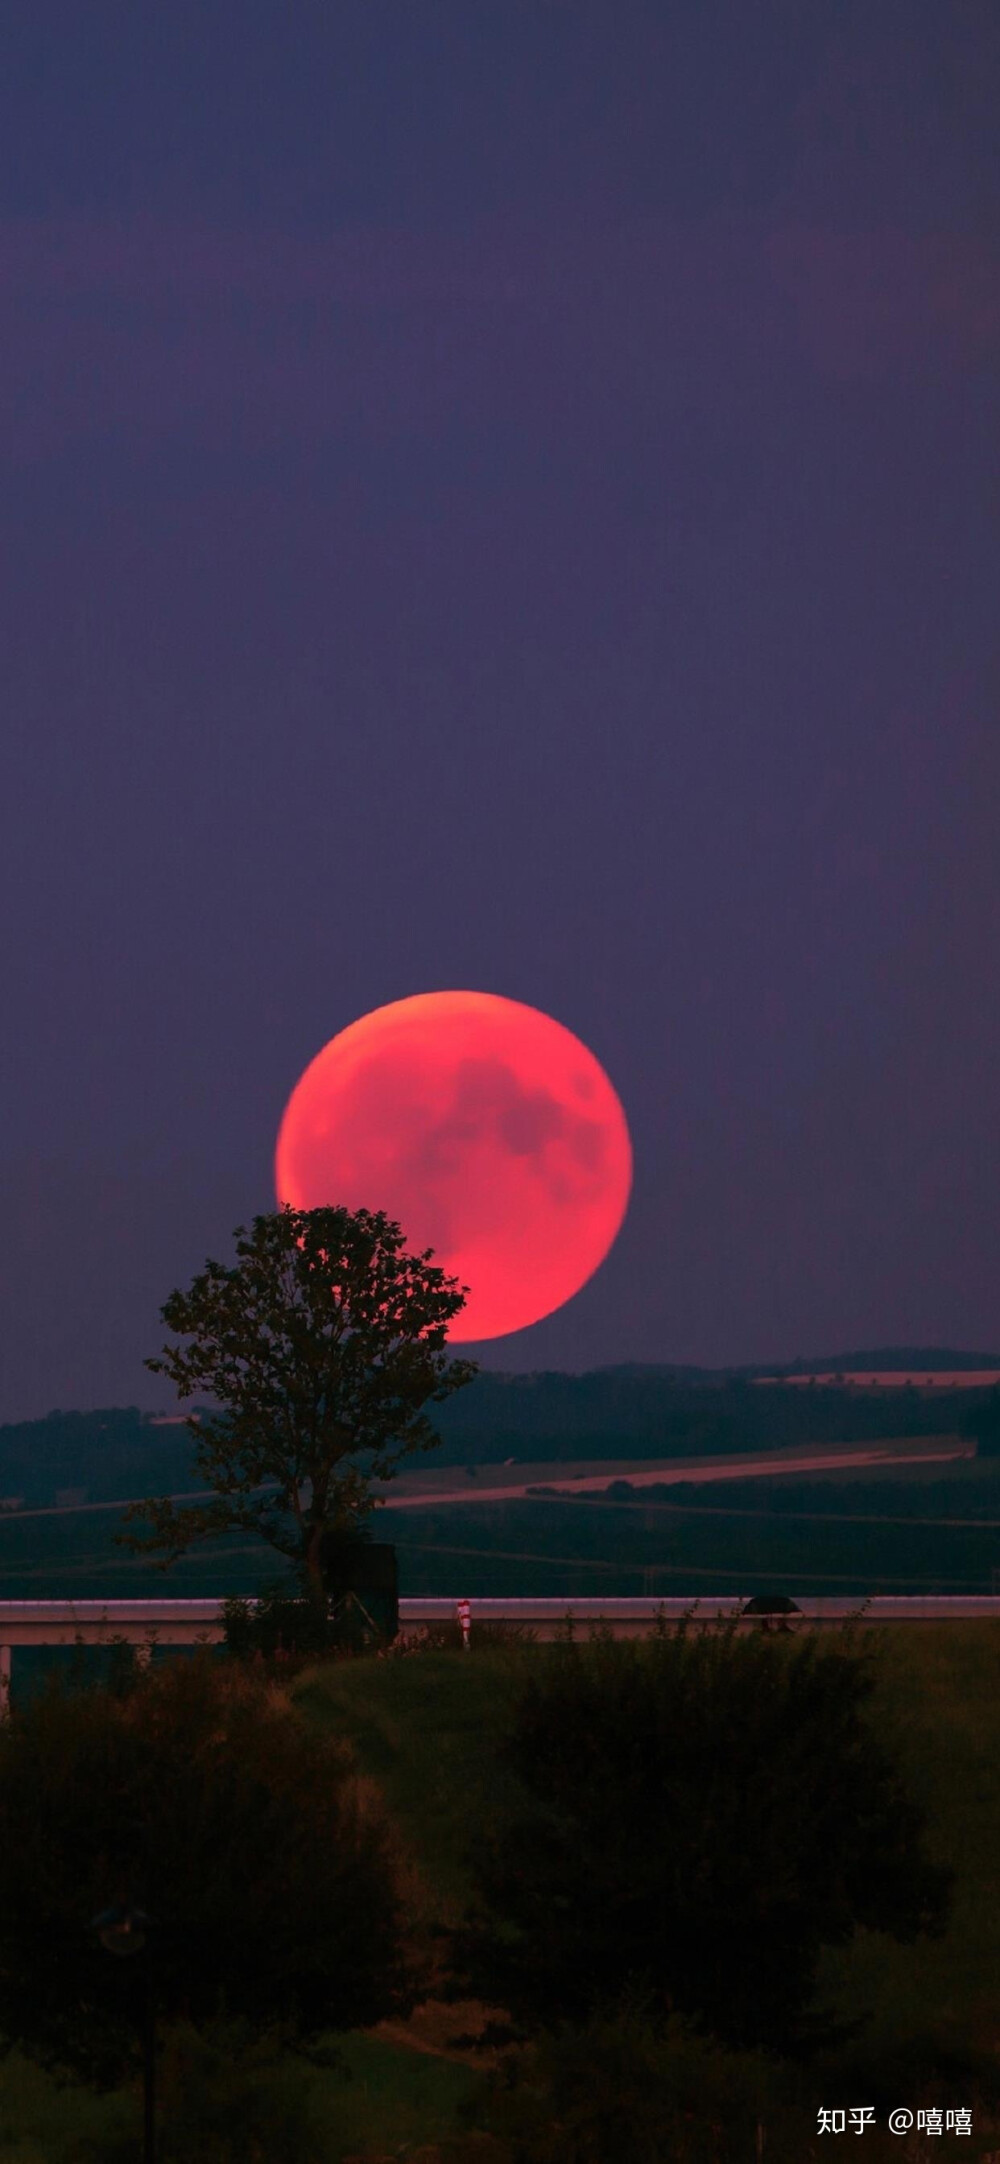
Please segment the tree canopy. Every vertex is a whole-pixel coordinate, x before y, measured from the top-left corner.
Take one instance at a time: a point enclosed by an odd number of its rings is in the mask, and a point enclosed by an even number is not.
[[[425,1407],[443,1402],[477,1373],[475,1362],[447,1357],[447,1330],[464,1303],[466,1289],[433,1264],[431,1251],[408,1253],[400,1226],[384,1214],[330,1207],[301,1212],[287,1206],[236,1229],[236,1265],[209,1260],[186,1291],[173,1291],[161,1310],[166,1325],[191,1342],[168,1344],[144,1365],[174,1382],[183,1401],[206,1392],[219,1411],[192,1413],[196,1469],[212,1492],[204,1503],[182,1508],[167,1497],[133,1505],[126,1518],[146,1529],[119,1536],[125,1544],[168,1565],[200,1538],[236,1529],[254,1534],[287,1557],[316,1599],[326,1595],[333,1543],[362,1530],[378,1500],[371,1484],[393,1478],[403,1457],[433,1448],[439,1439]]]

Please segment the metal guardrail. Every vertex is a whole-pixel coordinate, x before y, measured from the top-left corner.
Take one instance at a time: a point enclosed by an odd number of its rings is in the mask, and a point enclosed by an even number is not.
[[[0,1600],[0,1649],[21,1645],[100,1644],[116,1639],[136,1644],[177,1645],[220,1642],[224,1634],[223,1599],[124,1599]],[[728,1619],[746,1610],[747,1594],[692,1595],[473,1597],[470,1602],[472,1622],[516,1623],[552,1636],[569,1619],[588,1628],[604,1623],[613,1630],[638,1634],[654,1628],[658,1617],[676,1621],[688,1614],[701,1623]],[[836,1623],[858,1614],[866,1621],[938,1621],[956,1618],[1000,1618],[1000,1595],[801,1596],[795,1606],[802,1620]],[[405,1632],[456,1619],[457,1597],[400,1598],[400,1629]]]
[[[700,1594],[661,1596],[480,1597],[470,1600],[472,1621],[514,1622],[539,1627],[541,1634],[553,1634],[570,1617],[574,1622],[590,1626],[602,1623],[635,1634],[654,1629],[659,1616],[675,1621],[688,1616],[701,1623],[743,1615],[750,1597],[746,1594]],[[859,1615],[866,1621],[937,1621],[961,1618],[990,1617],[1000,1622],[1000,1595],[962,1595],[801,1596],[794,1605],[802,1620],[837,1623]],[[401,1598],[399,1606],[401,1628],[454,1619],[457,1602],[451,1597]],[[0,1602],[0,1631],[5,1606]],[[760,1622],[759,1612],[746,1620]]]
[[[131,1644],[148,1657],[154,1647],[219,1643],[224,1638],[223,1599],[0,1600],[0,1719],[7,1708],[14,1647]],[[708,1627],[745,1614],[746,1594],[686,1596],[480,1597],[468,1601],[471,1624],[515,1624],[542,1641],[562,1636],[568,1624],[585,1632],[602,1628],[619,1637],[644,1635],[654,1630],[659,1619],[676,1622],[687,1616]],[[835,1625],[856,1616],[863,1624],[931,1622],[975,1618],[1000,1619],[1000,1594],[954,1595],[802,1597],[792,1615],[745,1615],[747,1629],[777,1623]],[[450,1595],[399,1600],[400,1635],[415,1638],[423,1627],[457,1621],[458,1601]]]

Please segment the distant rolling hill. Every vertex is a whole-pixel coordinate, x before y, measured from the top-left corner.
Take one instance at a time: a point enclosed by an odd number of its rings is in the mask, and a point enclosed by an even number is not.
[[[757,1378],[816,1373],[820,1363],[798,1363],[783,1370],[760,1366],[734,1371],[632,1366],[596,1370],[580,1375],[556,1373],[516,1376],[485,1372],[437,1412],[437,1426],[443,1441],[436,1464],[501,1462],[505,1457],[556,1460],[572,1456],[683,1455],[780,1447],[799,1443],[863,1440],[958,1432],[986,1393],[958,1386],[924,1397],[919,1389],[903,1387],[902,1377],[916,1373],[977,1373],[1000,1368],[1000,1356],[956,1353],[935,1348],[933,1356],[895,1350],[836,1356],[823,1362],[820,1372],[844,1374],[857,1370],[901,1373],[901,1388],[867,1392],[846,1390],[842,1384],[805,1390]]]
[[[811,1442],[863,1440],[960,1431],[984,1392],[956,1386],[925,1398],[919,1390],[848,1391],[841,1385],[792,1390],[756,1379],[857,1372],[961,1374],[1000,1368],[1000,1355],[934,1348],[877,1349],[767,1366],[720,1370],[673,1366],[616,1366],[574,1375],[557,1371],[515,1376],[488,1370],[435,1412],[441,1444],[432,1461],[443,1466],[529,1460],[718,1454]],[[134,1406],[51,1413],[42,1419],[0,1427],[0,1506],[40,1507],[182,1491],[193,1486],[193,1440],[186,1426]]]
[[[754,1375],[788,1376],[840,1372],[954,1373],[984,1371],[1000,1371],[1000,1354],[957,1351],[951,1348],[905,1348],[891,1347],[807,1358],[798,1357],[792,1362],[751,1370]]]

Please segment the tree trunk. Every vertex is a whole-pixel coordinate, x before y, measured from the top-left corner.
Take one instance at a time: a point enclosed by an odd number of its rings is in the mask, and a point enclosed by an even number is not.
[[[325,1613],[328,1602],[328,1594],[322,1564],[322,1548],[324,1528],[318,1523],[308,1529],[304,1553],[305,1578],[308,1597]]]

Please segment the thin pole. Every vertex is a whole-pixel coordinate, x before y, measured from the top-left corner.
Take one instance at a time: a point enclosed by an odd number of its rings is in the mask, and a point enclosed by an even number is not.
[[[143,1958],[145,1967],[144,2076],[144,2127],[143,2154],[144,2164],[155,2164],[155,2009],[152,1956],[148,1938]]]

